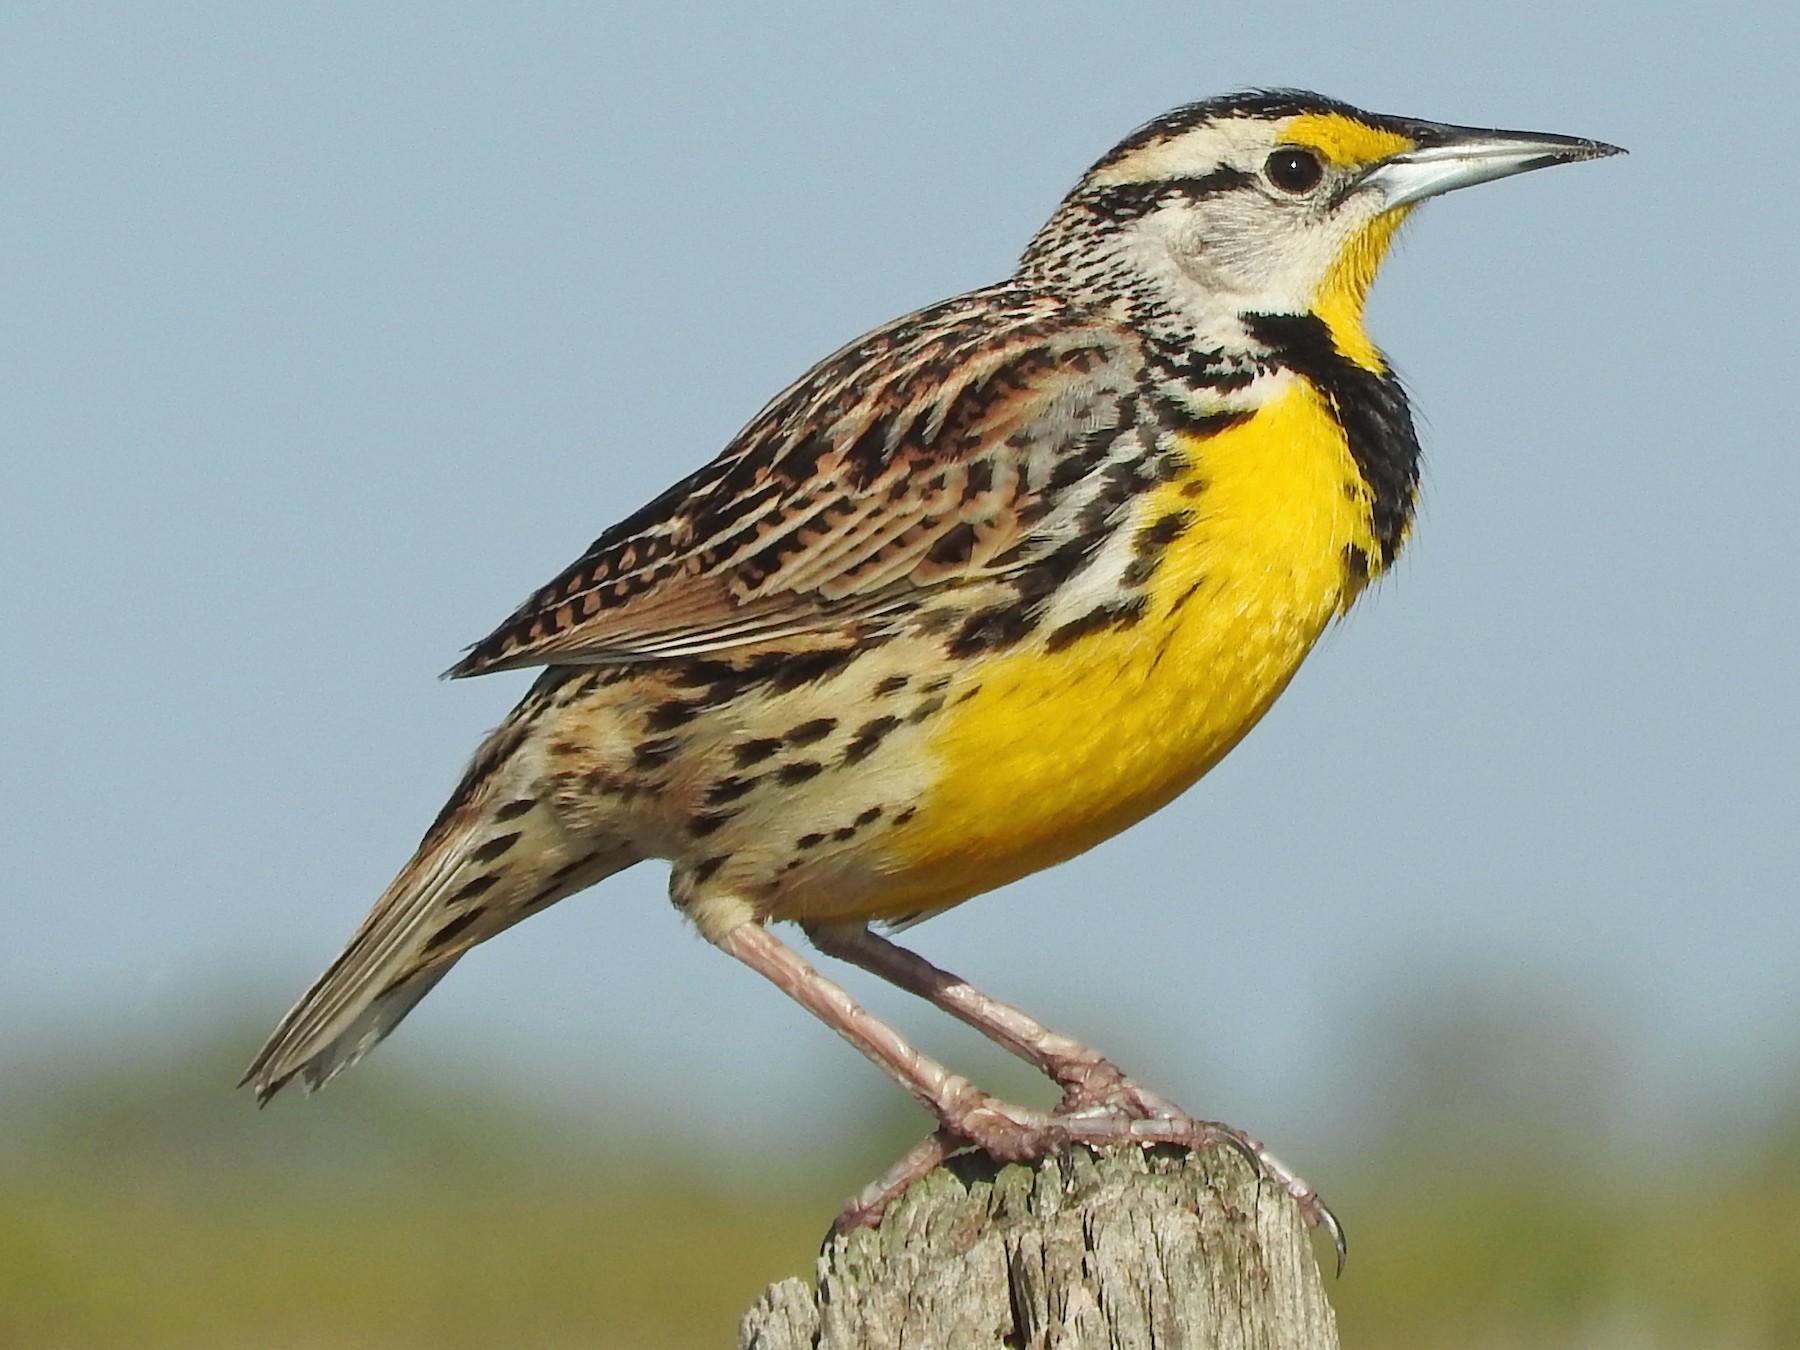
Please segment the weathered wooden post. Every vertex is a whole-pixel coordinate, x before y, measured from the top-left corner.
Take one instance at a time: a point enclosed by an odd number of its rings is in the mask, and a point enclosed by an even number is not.
[[[999,1166],[980,1153],[955,1158],[913,1186],[894,1204],[879,1227],[832,1238],[819,1258],[816,1291],[798,1278],[772,1285],[741,1322],[741,1350],[1142,1350],[1336,1350],[1335,1328],[1307,1231],[1290,1197],[1228,1147],[1191,1152],[1166,1146],[1095,1151],[1081,1146],[1032,1166]]]

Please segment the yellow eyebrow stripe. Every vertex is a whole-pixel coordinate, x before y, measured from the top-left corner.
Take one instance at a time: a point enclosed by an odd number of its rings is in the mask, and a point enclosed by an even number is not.
[[[1398,133],[1377,129],[1337,113],[1304,113],[1291,118],[1282,131],[1282,142],[1314,150],[1336,167],[1369,164],[1412,148],[1412,141]]]

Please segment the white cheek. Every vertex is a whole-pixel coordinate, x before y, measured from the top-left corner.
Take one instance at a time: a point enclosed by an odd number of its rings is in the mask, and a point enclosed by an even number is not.
[[[1198,287],[1215,294],[1230,291],[1232,283],[1228,273],[1203,253],[1197,255],[1191,244],[1191,219],[1184,213],[1166,209],[1148,216],[1133,234],[1128,249],[1131,270],[1153,281],[1155,288],[1176,295],[1193,292]]]
[[[1319,228],[1320,222],[1269,209],[1240,209],[1190,221],[1180,251],[1182,269],[1192,280],[1234,300],[1240,312],[1306,313],[1344,243],[1339,230]]]

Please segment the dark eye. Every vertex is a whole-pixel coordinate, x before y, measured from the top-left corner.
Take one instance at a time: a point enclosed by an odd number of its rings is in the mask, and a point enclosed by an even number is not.
[[[1265,162],[1264,172],[1269,181],[1281,191],[1295,195],[1302,195],[1311,191],[1321,182],[1324,170],[1319,158],[1310,151],[1294,148],[1282,148],[1271,153]]]

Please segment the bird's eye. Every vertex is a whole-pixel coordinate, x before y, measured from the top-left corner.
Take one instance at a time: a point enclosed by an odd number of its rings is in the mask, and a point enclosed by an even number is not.
[[[1319,158],[1310,151],[1289,147],[1278,149],[1270,154],[1264,164],[1264,172],[1270,183],[1283,192],[1293,195],[1303,195],[1313,190],[1323,178],[1324,170]]]

